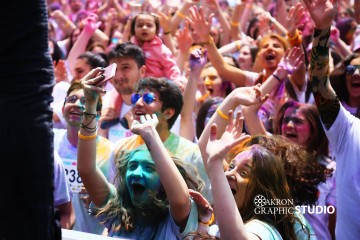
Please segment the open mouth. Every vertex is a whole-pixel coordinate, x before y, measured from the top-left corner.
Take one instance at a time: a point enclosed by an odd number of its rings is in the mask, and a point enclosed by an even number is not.
[[[142,111],[136,110],[134,112],[135,117],[140,118],[141,115],[146,115],[146,113]]]
[[[210,93],[211,95],[214,91],[214,89],[212,87],[208,86],[206,86],[207,89]]]
[[[76,112],[74,111],[69,113],[72,115],[76,115],[81,116],[83,115],[83,112]]]
[[[272,60],[276,59],[275,58],[275,55],[271,54],[267,54],[269,55],[266,55],[265,59],[269,61]]]
[[[352,82],[351,85],[352,88],[360,88],[360,82]]]
[[[133,183],[132,185],[132,189],[135,196],[140,196],[144,193],[145,189],[146,188],[142,185],[138,183]]]
[[[285,138],[296,138],[299,136],[297,134],[293,133],[288,133],[284,135],[287,137]]]

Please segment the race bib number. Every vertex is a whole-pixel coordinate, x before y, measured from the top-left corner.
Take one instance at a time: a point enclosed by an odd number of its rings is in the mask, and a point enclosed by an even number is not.
[[[77,170],[77,161],[73,159],[63,159],[63,163],[65,170],[67,179],[71,190],[76,193],[80,192],[83,185],[82,182],[81,178]]]

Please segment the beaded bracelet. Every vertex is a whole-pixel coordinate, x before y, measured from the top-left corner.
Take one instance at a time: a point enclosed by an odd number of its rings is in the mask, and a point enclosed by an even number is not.
[[[81,134],[79,130],[78,132],[78,135],[79,139],[86,140],[87,140],[87,141],[96,139],[97,135],[95,132],[95,134],[90,136],[86,136]]]
[[[217,108],[217,110],[216,111],[219,116],[225,120],[227,120],[228,122],[229,117],[223,113],[220,109],[221,108]]]

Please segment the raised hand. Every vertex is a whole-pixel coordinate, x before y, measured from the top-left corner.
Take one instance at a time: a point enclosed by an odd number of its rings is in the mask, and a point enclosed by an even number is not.
[[[208,18],[209,19],[206,19],[203,8],[201,7],[198,8],[194,6],[190,8],[190,14],[191,18],[187,18],[193,30],[199,35],[200,39],[200,41],[204,42],[208,42],[209,40],[211,27],[212,19],[214,16],[214,14],[210,14]]]
[[[192,50],[189,56],[189,63],[191,71],[193,71],[200,72],[205,64],[207,63],[207,50],[202,48],[194,48],[196,49]]]
[[[294,36],[297,28],[302,28],[304,24],[305,14],[305,10],[302,4],[300,3],[299,2],[296,6],[292,6],[289,10],[287,18],[288,23],[288,31],[291,36]]]
[[[99,94],[107,92],[103,89],[105,82],[103,81],[105,77],[103,74],[104,70],[103,68],[97,67],[99,68],[92,69],[85,77],[80,80],[82,85],[86,102],[86,105],[91,104],[97,104],[98,98],[99,100]]]
[[[303,66],[304,60],[304,54],[302,50],[298,47],[294,47],[292,48],[287,50],[281,60],[278,65],[278,67],[281,67],[285,70],[290,74],[292,74],[302,66]]]
[[[54,60],[54,76],[56,83],[60,82],[61,81],[68,81],[67,71],[66,70],[65,61],[61,59],[56,63]]]
[[[159,11],[158,10],[157,15],[159,19],[160,25],[164,31],[164,32],[168,32],[171,31],[172,28],[171,23],[171,16],[169,16]]]
[[[84,24],[84,30],[89,32],[93,33],[98,29],[101,24],[101,21],[97,22],[98,17],[97,16],[96,14],[92,13],[90,15],[86,17]]]
[[[66,15],[60,10],[56,10],[52,12],[51,11],[50,16],[53,18],[58,22],[60,22],[67,19]]]
[[[189,193],[194,202],[196,203],[198,211],[198,217],[199,221],[205,223],[210,221],[213,213],[213,209],[210,204],[206,199],[200,192],[195,191],[191,189],[189,189]]]
[[[155,129],[159,122],[157,117],[156,114],[152,114],[152,116],[151,116],[148,114],[144,115],[141,115],[140,118],[140,122],[136,120],[133,120],[133,122],[131,126],[131,132],[143,136],[147,133],[152,131]]]
[[[264,97],[260,88],[261,84],[257,84],[257,85],[250,87],[244,87],[236,88],[231,94],[233,99],[235,99],[237,103],[237,105],[241,105],[248,106],[265,102],[268,98],[270,94],[266,94]]]
[[[233,111],[231,110],[228,115],[229,120],[226,128],[224,132],[219,140],[216,139],[217,131],[217,125],[213,124],[211,127],[209,139],[206,148],[206,153],[208,154],[207,165],[210,166],[211,162],[218,161],[223,161],[223,160],[230,149],[242,142],[244,140],[250,137],[250,136],[242,134],[244,117],[243,119],[241,112],[238,113],[235,119],[233,117]]]
[[[189,22],[187,21],[185,21],[184,27],[177,32],[176,37],[178,44],[179,51],[182,53],[186,53],[187,54],[192,45],[192,39],[191,35],[189,31]]]
[[[304,2],[314,22],[317,29],[329,29],[332,24],[333,19],[337,12],[337,8],[338,0],[333,0],[332,2],[329,0],[304,0]]]

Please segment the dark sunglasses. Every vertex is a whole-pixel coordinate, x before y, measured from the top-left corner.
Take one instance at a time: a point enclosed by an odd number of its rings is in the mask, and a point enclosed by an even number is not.
[[[75,95],[71,95],[73,96],[69,96],[65,98],[65,103],[76,103],[76,102],[79,98]],[[85,105],[85,97],[81,97],[80,99],[80,103],[83,105]]]
[[[350,65],[346,66],[346,73],[349,75],[353,75],[355,73],[356,69],[358,69],[360,73],[360,65],[354,65],[348,64]]]
[[[142,97],[144,102],[147,104],[150,104],[156,100],[156,99],[153,93],[147,93],[143,94],[136,93],[132,94],[131,98],[131,102],[134,106],[136,104],[138,100]]]

